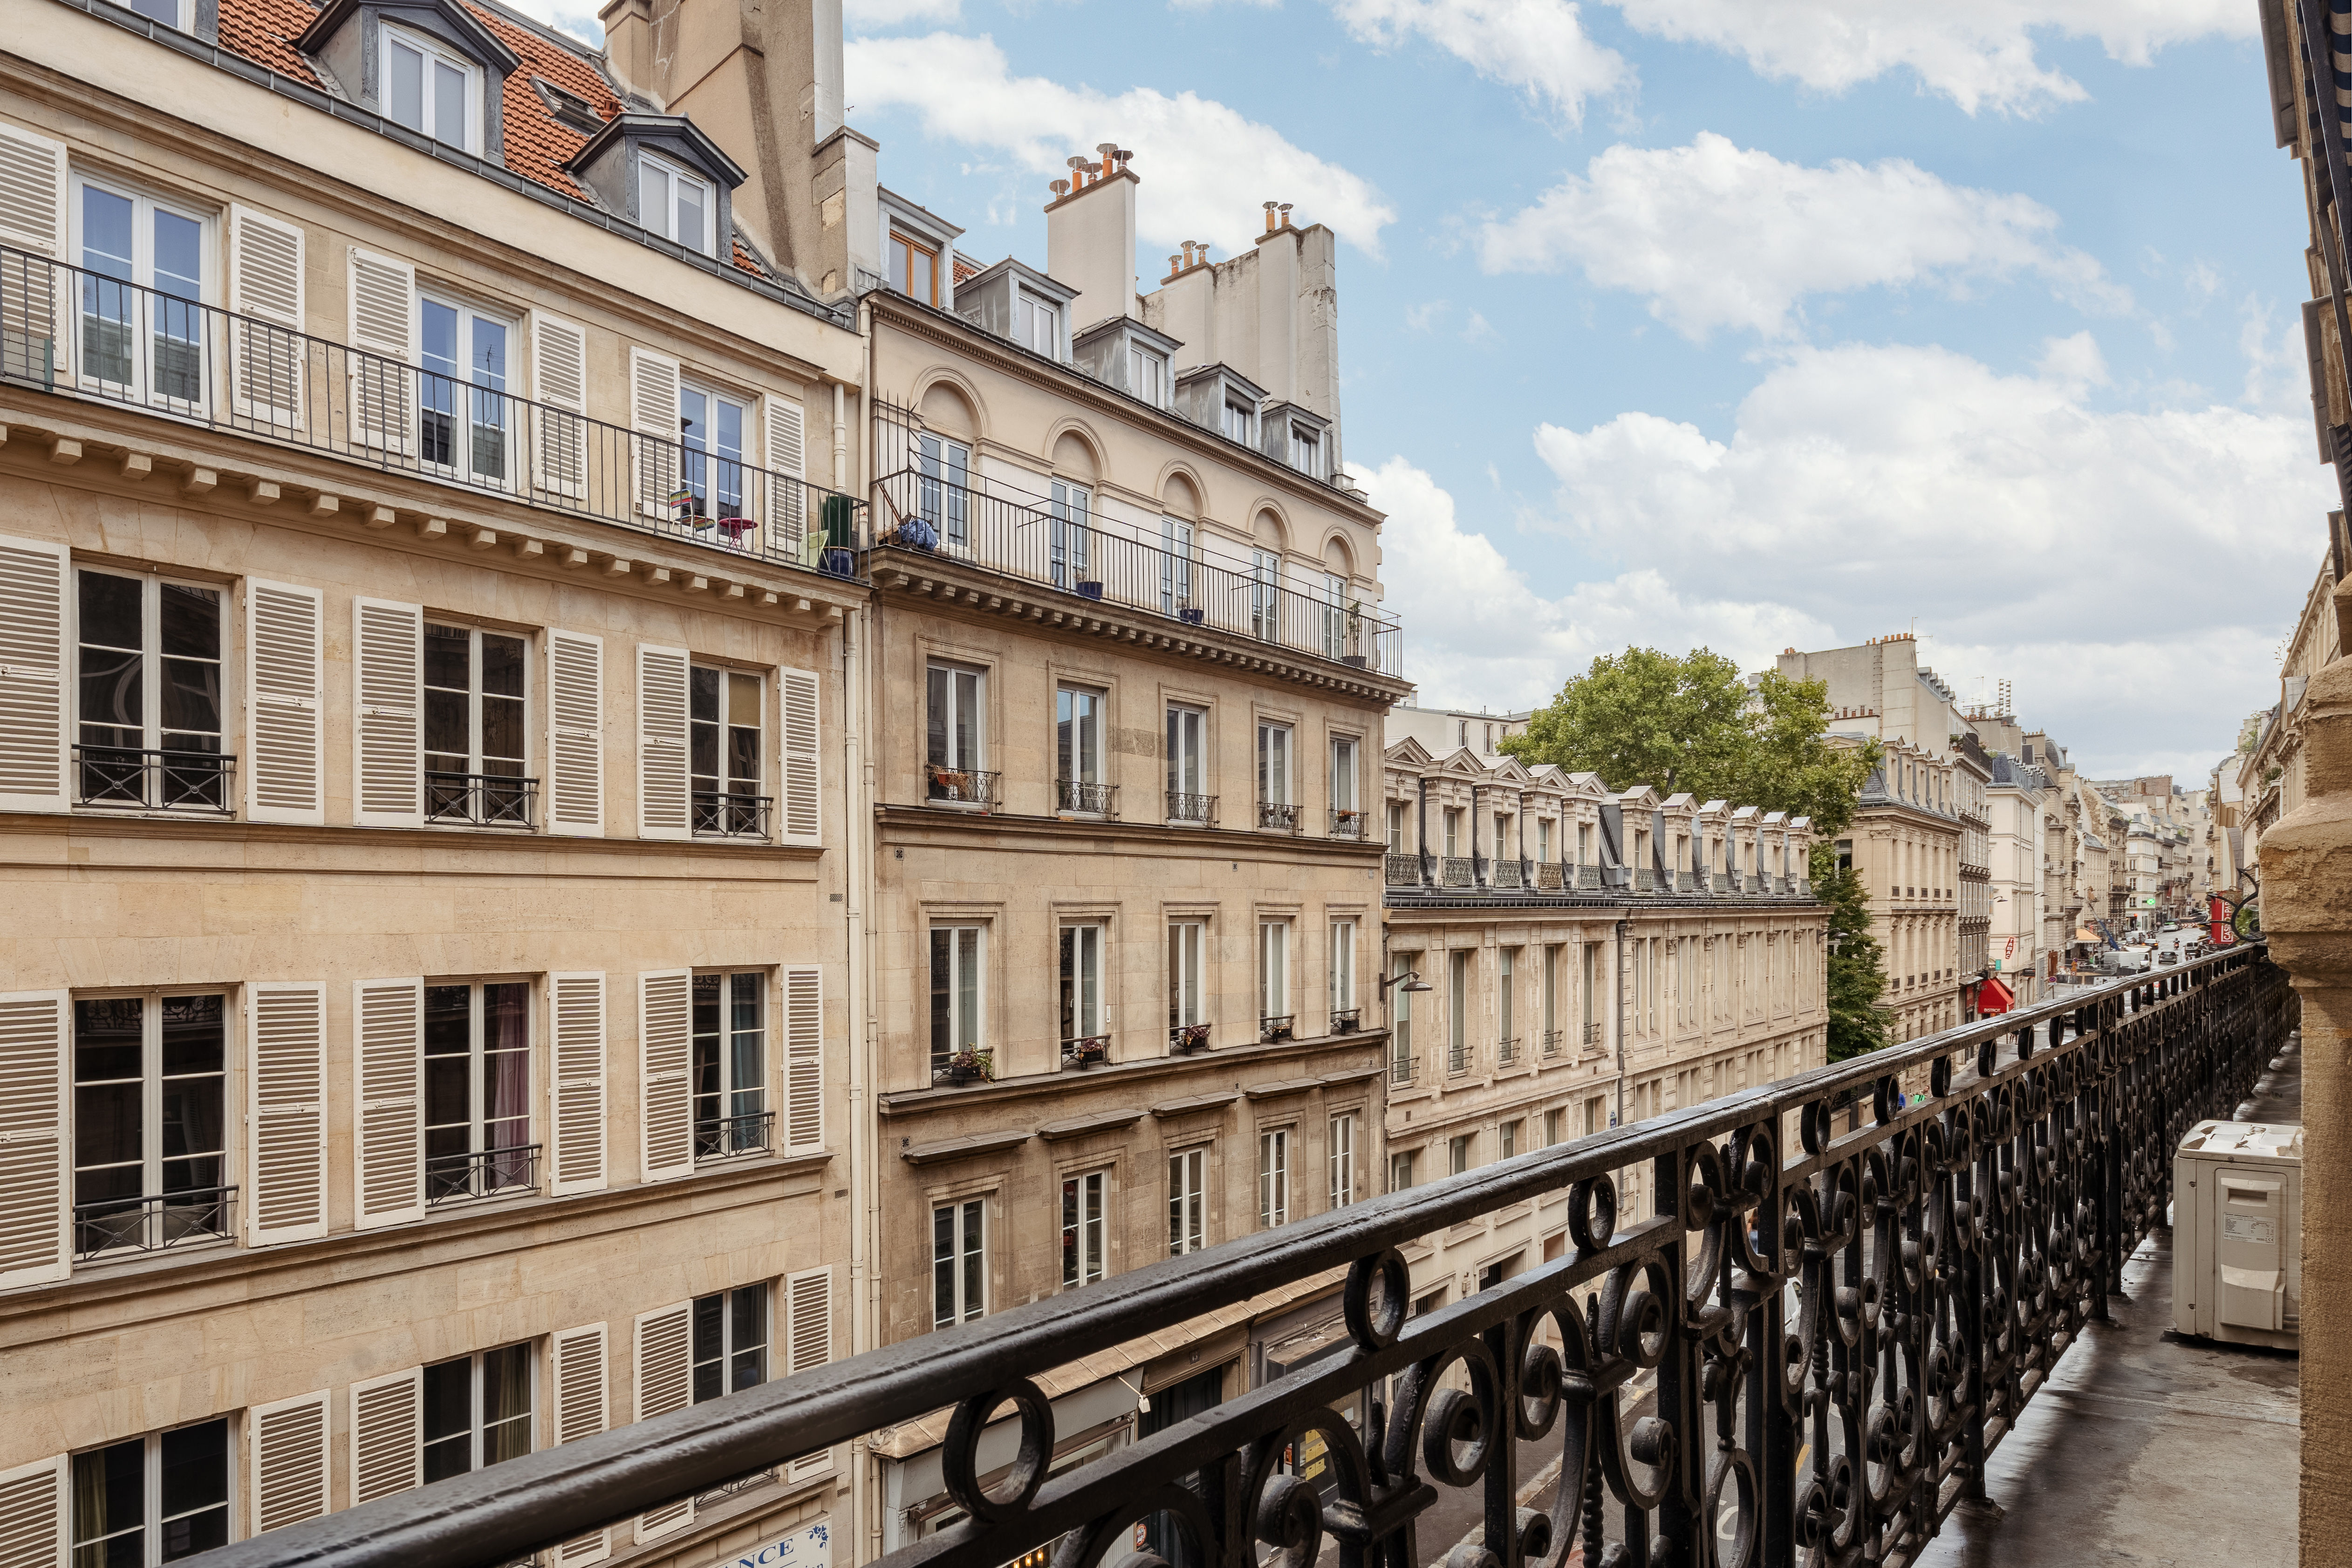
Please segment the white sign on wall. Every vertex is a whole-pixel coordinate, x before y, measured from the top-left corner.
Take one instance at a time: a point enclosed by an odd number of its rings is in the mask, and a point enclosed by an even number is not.
[[[821,1519],[798,1528],[774,1540],[713,1564],[713,1568],[830,1568],[829,1521]]]

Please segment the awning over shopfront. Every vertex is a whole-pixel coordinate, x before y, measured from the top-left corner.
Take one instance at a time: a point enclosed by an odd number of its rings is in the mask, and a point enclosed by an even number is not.
[[[1988,974],[1979,988],[1977,1002],[1977,1009],[1979,1016],[1988,1016],[2006,1013],[2014,1006],[2014,994],[1998,974]]]

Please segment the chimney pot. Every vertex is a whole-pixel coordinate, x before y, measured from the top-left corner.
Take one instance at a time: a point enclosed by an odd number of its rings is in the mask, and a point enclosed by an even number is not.
[[[1292,226],[1290,216],[1293,209],[1293,204],[1285,203],[1280,205],[1281,227],[1288,230]]]
[[[1049,183],[1049,187],[1057,199],[1067,194],[1071,187],[1068,179],[1057,179]]]
[[[1118,151],[1116,142],[1107,142],[1097,144],[1095,149],[1099,155],[1104,165],[1108,168]]]
[[[1169,258],[1169,270],[1171,278],[1181,270],[1181,257],[1171,254]]]
[[[1271,233],[1275,231],[1276,226],[1276,203],[1271,200],[1261,203],[1265,212],[1265,232]]]

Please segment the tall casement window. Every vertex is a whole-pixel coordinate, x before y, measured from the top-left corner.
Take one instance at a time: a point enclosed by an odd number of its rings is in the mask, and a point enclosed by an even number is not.
[[[1600,1044],[1599,1018],[1600,982],[1602,977],[1600,943],[1582,943],[1580,985],[1581,1044],[1588,1047]]]
[[[1474,1162],[1474,1151],[1475,1134],[1465,1134],[1451,1138],[1448,1142],[1448,1172],[1450,1175],[1459,1175],[1470,1169]]]
[[[917,512],[936,532],[940,545],[951,551],[970,548],[970,449],[961,444],[930,434],[919,434],[914,441],[918,477]]]
[[[230,807],[230,760],[222,754],[222,595],[218,588],[86,569],[77,572],[76,797],[83,805],[227,811]]]
[[[73,1568],[153,1568],[227,1543],[230,1536],[228,1420],[222,1418],[136,1437],[70,1458],[71,1562]],[[50,1561],[46,1546],[24,1560],[46,1564]]]
[[[1398,954],[1394,961],[1393,978],[1397,983],[1390,990],[1391,1022],[1392,1048],[1392,1079],[1401,1083],[1412,1078],[1414,1064],[1412,994],[1403,982],[1417,972],[1421,954]]]
[[[1329,1118],[1328,1132],[1330,1207],[1338,1208],[1353,1202],[1356,1196],[1356,1120],[1353,1114],[1341,1114]]]
[[[984,672],[976,668],[934,662],[926,668],[926,780],[928,799],[977,805],[988,805],[992,798],[990,777],[981,771],[984,766],[985,727],[983,712]]]
[[[1334,920],[1328,926],[1328,1002],[1332,1028],[1335,1034],[1341,1023],[1354,1024],[1358,1012],[1355,989],[1356,939],[1357,922],[1352,920]]]
[[[761,1152],[768,1147],[772,1121],[765,1076],[764,975],[758,971],[694,975],[692,987],[691,1028],[694,1136],[698,1159]]]
[[[685,503],[693,518],[740,518],[744,513],[745,432],[751,422],[750,409],[742,399],[688,384],[680,385],[680,482],[691,498]]]
[[[1059,941],[1060,1037],[1065,1055],[1073,1053],[1088,1041],[1108,1045],[1104,1026],[1103,971],[1104,927],[1089,924],[1062,927]]]
[[[761,1282],[694,1299],[691,1308],[692,1402],[701,1403],[762,1384],[768,1379],[772,1334],[770,1287]]]
[[[943,1328],[981,1318],[986,1311],[986,1274],[984,1203],[979,1198],[933,1208],[934,1328]]]
[[[517,1344],[425,1366],[422,1374],[423,1478],[427,1483],[460,1475],[531,1452],[533,1436],[532,1360],[530,1344]]]
[[[889,285],[928,305],[940,305],[940,251],[935,247],[894,227],[889,234],[887,258]]]
[[[1278,1019],[1287,1022],[1289,989],[1288,962],[1291,929],[1288,921],[1264,921],[1259,923],[1260,938],[1259,947],[1260,1016],[1269,1024]]]
[[[1104,695],[1095,689],[1064,686],[1056,689],[1055,759],[1058,810],[1079,812],[1105,812],[1110,802],[1104,775]]]
[[[1023,289],[1017,290],[1015,315],[1015,342],[1033,352],[1050,358],[1060,359],[1061,310],[1055,302]]]
[[[1203,990],[1204,924],[1197,920],[1171,922],[1168,943],[1169,1020],[1173,1044],[1178,1031],[1207,1025],[1206,1004]]]
[[[1332,816],[1331,829],[1334,836],[1360,837],[1363,834],[1363,815],[1359,805],[1358,777],[1359,740],[1351,736],[1336,736],[1330,742],[1328,793]]]
[[[1552,858],[1552,845],[1554,824],[1550,818],[1538,818],[1537,824],[1537,859],[1540,862],[1549,863]]]
[[[1246,445],[1255,445],[1256,409],[1248,400],[1229,395],[1223,404],[1222,431],[1230,439]]]
[[[1449,978],[1447,998],[1447,1017],[1448,1072],[1459,1073],[1467,1070],[1469,1064],[1468,1029],[1469,991],[1473,976],[1473,952],[1468,950],[1455,950],[1448,953]]]
[[[1325,657],[1336,659],[1361,650],[1352,639],[1347,607],[1349,603],[1347,580],[1338,574],[1327,573],[1322,575],[1320,614],[1322,650]]]
[[[762,795],[762,680],[757,674],[698,665],[691,666],[689,690],[689,765],[694,831],[698,835],[766,837],[769,798]]]
[[[423,658],[425,801],[427,819],[529,827],[532,824],[535,782],[526,779],[527,703],[525,644],[522,637],[427,621],[424,626]]]
[[[1296,808],[1292,801],[1292,731],[1287,724],[1260,722],[1256,727],[1257,794],[1260,826],[1288,829],[1296,826]]]
[[[1576,826],[1577,861],[1580,866],[1595,864],[1592,853],[1592,824],[1580,822]]]
[[[1203,824],[1210,820],[1211,809],[1204,790],[1206,712],[1201,709],[1171,704],[1166,711],[1167,815],[1171,821]]]
[[[706,255],[715,254],[714,231],[717,205],[711,184],[676,163],[648,153],[640,153],[638,159],[638,221],[644,227],[692,251]]]
[[[207,222],[199,216],[133,193],[78,181],[79,234],[77,250],[85,271],[77,294],[80,319],[80,377],[117,397],[192,412],[206,400],[201,304],[206,296]]]
[[[1516,1041],[1516,994],[1518,949],[1502,947],[1497,952],[1497,1038],[1505,1043]]]
[[[1193,523],[1163,514],[1161,521],[1161,613],[1171,615],[1192,607],[1193,554],[1195,530]]]
[[[1052,520],[1050,559],[1052,580],[1058,588],[1074,589],[1078,583],[1093,581],[1091,563],[1090,491],[1084,487],[1055,479],[1051,483],[1050,501]]]
[[[982,928],[977,925],[937,925],[929,930],[931,1068],[943,1071],[958,1053],[988,1049],[982,1016],[984,993],[982,968]]]
[[[1448,858],[1458,858],[1462,853],[1464,812],[1459,808],[1446,807],[1442,813],[1444,855]]]
[[[1171,1257],[1202,1250],[1206,1246],[1206,1149],[1195,1148],[1170,1155],[1168,1177],[1169,1242]]]
[[[425,296],[419,298],[417,324],[422,373],[418,387],[420,454],[425,464],[451,477],[502,483],[510,474],[509,411],[506,395],[509,385],[511,326],[505,321],[455,302]]]
[[[76,999],[73,1005],[74,1247],[79,1258],[152,1249],[210,1237],[230,1237],[233,1214],[224,1165],[225,998],[217,994],[148,994]]]
[[[1559,1042],[1560,1017],[1559,1009],[1559,992],[1562,944],[1546,944],[1542,950],[1541,996],[1542,1022],[1545,1048],[1549,1051],[1556,1048]]]
[[[423,1060],[425,1109],[425,1191],[428,1204],[534,1189],[538,1152],[530,1138],[530,987],[526,982],[486,983],[427,984],[424,989]]]
[[[443,142],[471,153],[480,153],[481,86],[479,67],[420,34],[390,26],[383,27],[383,104],[387,119]]]
[[[1294,425],[1291,428],[1291,464],[1300,472],[1318,479],[1322,478],[1321,442],[1319,433]]]
[[[1167,403],[1168,363],[1166,356],[1130,343],[1129,350],[1129,389],[1136,396],[1154,407],[1165,407]]]
[[[1262,1132],[1259,1141],[1258,1188],[1261,1227],[1270,1227],[1286,1224],[1289,1216],[1290,1194],[1290,1167],[1292,1130],[1286,1128]]]
[[[1063,1288],[1070,1289],[1102,1279],[1107,1272],[1106,1173],[1097,1172],[1066,1177],[1061,1184],[1061,1237]]]
[[[1279,640],[1281,634],[1280,595],[1281,559],[1277,552],[1254,548],[1250,554],[1250,612],[1252,635],[1265,640]]]
[[[1389,1192],[1404,1191],[1415,1184],[1416,1152],[1391,1153],[1389,1163]]]
[[[1386,804],[1386,830],[1388,853],[1401,855],[1408,852],[1409,848],[1406,827],[1406,810],[1404,803],[1391,800]]]

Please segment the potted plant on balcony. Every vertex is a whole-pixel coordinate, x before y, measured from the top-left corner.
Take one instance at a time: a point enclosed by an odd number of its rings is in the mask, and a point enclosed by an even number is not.
[[[1091,600],[1099,602],[1103,596],[1103,584],[1098,580],[1080,580],[1075,584],[1076,590],[1080,596]]]
[[[1278,1016],[1261,1018],[1261,1043],[1273,1043],[1291,1039],[1294,1035],[1294,1023],[1292,1016]]]
[[[1176,603],[1177,616],[1184,625],[1200,626],[1203,623],[1204,614],[1202,607],[1194,605],[1189,597],[1180,597]]]
[[[1084,1069],[1108,1062],[1108,1037],[1106,1034],[1076,1039],[1070,1042],[1065,1058],[1075,1068]]]
[[[1188,1054],[1209,1048],[1210,1032],[1211,1026],[1205,1022],[1175,1026],[1171,1042],[1177,1051]]]
[[[992,1079],[992,1054],[968,1044],[950,1057],[946,1064],[935,1076],[935,1080],[961,1087],[975,1081],[986,1081]]]
[[[1360,601],[1351,600],[1348,604],[1345,640],[1342,662],[1351,667],[1360,668],[1368,667],[1368,657],[1360,651],[1362,647],[1362,607]]]

